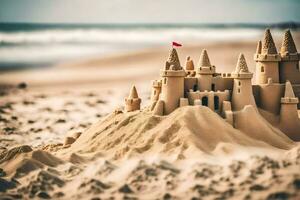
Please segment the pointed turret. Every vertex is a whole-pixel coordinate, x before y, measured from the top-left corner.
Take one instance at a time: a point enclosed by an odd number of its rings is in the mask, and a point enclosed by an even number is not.
[[[186,65],[185,63],[186,70],[194,70],[194,64],[193,60],[190,59],[190,57],[189,55],[186,59]]]
[[[269,29],[266,29],[263,41],[262,54],[268,55],[269,54],[277,54],[277,50],[273,39],[271,33]]]
[[[130,89],[130,93],[128,97],[129,98],[125,98],[125,109],[128,113],[129,112],[137,110],[140,110],[140,106],[141,100],[138,96],[138,94],[135,86],[132,86],[131,91]]]
[[[279,126],[280,130],[281,130],[292,139],[296,141],[300,141],[300,136],[299,132],[300,128],[300,121],[298,115],[297,105],[299,101],[297,97],[295,97],[295,95],[293,91],[292,84],[288,80],[285,85],[285,92],[284,97],[281,98],[280,117],[280,121]]]
[[[274,83],[279,83],[279,62],[281,59],[280,55],[278,53],[273,39],[271,33],[269,29],[266,29],[265,31],[263,40],[258,42],[256,52],[254,55],[254,59],[256,62],[256,83],[259,84],[266,84],[270,81]]]
[[[202,50],[198,64],[198,67],[211,67],[211,65],[206,49],[205,49],[203,50]]]
[[[231,77],[235,78],[234,79],[232,97],[232,102],[233,110],[235,111],[242,110],[246,105],[250,105],[254,106],[255,109],[257,107],[256,106],[253,94],[251,80],[254,74],[250,72],[247,65],[246,60],[242,52],[239,56],[236,67],[235,71],[232,73]]]
[[[131,89],[130,94],[129,93],[128,99],[131,99],[138,98],[138,94],[135,86],[133,85]]]
[[[177,52],[175,48],[172,48],[170,52],[169,57],[168,57],[166,65],[172,69],[170,70],[180,70],[182,69],[180,63],[179,58]]]
[[[285,87],[285,93],[284,97],[287,98],[294,98],[295,96],[294,92],[293,91],[292,85],[291,85],[290,81],[287,81]]]
[[[256,54],[261,54],[262,48],[262,43],[260,39],[257,45]]]
[[[161,91],[159,95],[159,99],[163,101],[163,113],[167,115],[177,108],[179,107],[179,102],[180,98],[184,97],[184,79],[186,75],[186,74],[185,70],[181,67],[179,59],[177,52],[175,48],[172,48],[171,50],[164,69],[160,70],[160,75],[162,80],[161,85]]]
[[[215,73],[215,66],[211,65],[209,57],[206,49],[203,49],[201,53],[197,68],[197,74],[212,75]]]
[[[281,60],[279,64],[280,68],[280,83],[284,83],[288,80],[293,84],[300,84],[300,73],[299,64],[300,54],[298,54],[296,46],[292,36],[290,30],[286,30],[283,38],[282,45],[280,51],[280,56]]]
[[[290,30],[288,30],[284,33],[284,37],[283,39],[281,48],[280,53],[283,55],[287,53],[291,54],[296,53],[297,53],[296,45],[295,44],[292,36]]]
[[[241,53],[239,56],[235,71],[236,74],[246,73],[250,73],[248,69],[248,68],[244,55]]]
[[[297,104],[298,102],[298,98],[296,97],[295,96],[292,86],[290,82],[291,81],[287,81],[285,85],[285,90],[284,97],[281,98],[281,103],[286,103],[290,104],[290,103],[294,104],[292,103]]]

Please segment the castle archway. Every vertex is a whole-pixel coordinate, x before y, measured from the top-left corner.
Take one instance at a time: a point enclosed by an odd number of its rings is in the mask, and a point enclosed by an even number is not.
[[[209,97],[205,96],[203,97],[202,98],[202,105],[204,106],[208,106],[208,98]]]

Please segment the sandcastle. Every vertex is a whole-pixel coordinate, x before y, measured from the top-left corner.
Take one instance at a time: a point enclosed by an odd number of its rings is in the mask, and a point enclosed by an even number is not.
[[[237,63],[235,71],[231,73],[217,73],[215,66],[211,64],[207,51],[203,50],[195,70],[194,61],[188,55],[185,65],[185,69],[181,66],[176,49],[172,48],[164,68],[160,72],[160,79],[152,81],[151,104],[148,109],[155,115],[167,115],[171,113],[179,107],[186,106],[206,106],[217,113],[235,128],[238,115],[235,113],[242,112],[246,106],[251,106],[274,127],[278,128],[292,139],[298,141],[300,140],[300,121],[298,114],[300,91],[300,78],[299,61],[300,55],[297,50],[290,31],[291,30],[287,30],[284,35],[280,53],[278,53],[270,31],[268,28],[264,35],[263,41],[259,41],[254,56],[256,63],[256,80],[254,86],[252,83],[253,73],[249,71],[244,55],[240,53]],[[138,97],[135,87],[132,88],[131,95],[126,99],[125,109],[127,112],[139,110],[141,101]]]

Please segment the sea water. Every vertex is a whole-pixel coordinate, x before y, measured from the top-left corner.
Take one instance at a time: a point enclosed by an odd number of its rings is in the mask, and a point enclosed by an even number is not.
[[[265,27],[264,25],[233,25],[189,24],[91,24],[31,24],[17,23],[13,24],[7,23],[0,25],[0,70],[7,70],[34,67],[40,67],[51,66],[57,63],[73,60],[92,57],[102,57],[118,53],[128,52],[143,49],[159,47],[169,47],[172,41],[180,42],[184,45],[194,43],[216,42],[230,40],[247,40],[260,38]]]

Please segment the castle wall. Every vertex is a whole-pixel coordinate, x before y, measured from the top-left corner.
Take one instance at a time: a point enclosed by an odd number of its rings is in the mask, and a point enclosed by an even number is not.
[[[233,78],[228,77],[228,74],[222,74],[222,76],[219,76],[213,77],[213,84],[215,84],[215,91],[220,90],[220,91],[231,90],[233,89]]]
[[[234,111],[240,110],[244,108],[245,105],[253,105],[256,109],[256,106],[252,90],[251,78],[243,79],[235,78],[234,80],[234,84],[232,94],[232,107]]]
[[[279,126],[280,130],[281,130],[292,139],[296,141],[300,141],[300,122],[297,111],[297,105],[295,104],[283,104],[281,105],[280,116],[280,122]]]
[[[258,88],[259,92],[259,94],[256,98],[257,106],[262,109],[272,113],[276,115],[278,115],[280,110],[280,100],[281,98],[284,94],[284,84],[278,84],[274,83],[276,84],[267,84],[257,85],[254,87]]]
[[[284,83],[288,80],[293,84],[300,84],[300,76],[299,65],[299,61],[297,60],[295,61],[281,61],[279,64],[280,79],[280,83]]]
[[[184,96],[187,97],[187,92],[191,91],[189,90],[197,91],[198,89],[198,79],[195,77],[185,77],[184,80]]]
[[[198,90],[203,91],[208,90],[208,91],[212,90],[212,84],[213,76],[210,74],[199,74],[197,75],[198,81]]]
[[[265,84],[268,82],[268,78],[272,78],[272,81],[275,83],[279,83],[279,70],[278,61],[260,61],[256,62],[256,84]]]
[[[195,91],[197,92],[192,91],[188,92],[188,96],[189,102],[190,105],[194,105],[195,100],[201,100],[202,105],[209,107],[212,110],[220,113],[222,109],[222,108],[223,101],[229,101],[230,99],[230,94],[229,90],[224,90],[226,91],[216,91],[218,92],[210,91]]]
[[[300,100],[300,84],[294,84],[292,85],[295,96],[299,98]],[[299,110],[300,108],[300,101],[297,106],[298,108]]]

